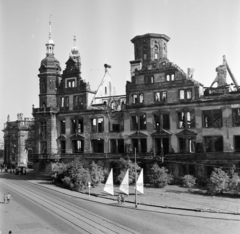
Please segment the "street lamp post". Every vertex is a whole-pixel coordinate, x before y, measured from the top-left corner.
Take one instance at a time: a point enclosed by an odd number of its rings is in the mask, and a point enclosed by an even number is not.
[[[135,208],[137,208],[137,170],[136,155],[136,146],[135,148]]]

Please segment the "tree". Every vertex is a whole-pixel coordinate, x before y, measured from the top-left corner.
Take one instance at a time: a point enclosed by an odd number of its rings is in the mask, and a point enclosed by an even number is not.
[[[183,181],[183,185],[187,187],[189,192],[193,191],[191,189],[196,183],[196,178],[194,176],[187,174],[189,175],[184,175],[186,176],[182,177]]]
[[[161,188],[166,186],[166,185],[171,183],[173,179],[173,177],[172,175],[167,173],[168,171],[165,167],[161,167],[161,169],[157,163],[154,163],[154,164],[151,169],[151,174],[150,172],[149,179],[150,183],[154,185],[154,187],[156,187]]]
[[[237,172],[235,172],[236,168],[234,164],[231,169],[228,171],[229,179],[228,186],[228,190],[233,193],[236,194],[239,192],[240,192],[240,178]]]
[[[208,184],[208,188],[210,193],[213,194],[218,193],[222,193],[228,189],[229,177],[227,173],[225,172],[220,168],[214,168],[214,170],[211,174]]]
[[[127,170],[128,168],[129,170],[129,184],[135,183],[135,163],[134,163],[130,160],[124,160],[122,157],[119,161],[120,173],[117,178],[117,181],[121,183],[124,177]],[[137,172],[141,170],[141,169],[137,164],[136,169]]]
[[[104,173],[103,168],[102,166],[97,164],[93,161],[92,162],[90,165],[89,170],[91,178],[91,184],[92,182],[93,186],[97,186],[99,184],[104,181]]]

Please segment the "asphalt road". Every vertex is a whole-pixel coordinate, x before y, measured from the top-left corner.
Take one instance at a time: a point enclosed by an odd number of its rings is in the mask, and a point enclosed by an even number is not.
[[[146,211],[125,206],[118,206],[115,201],[109,205],[77,198],[62,194],[28,182],[23,180],[5,179],[1,179],[1,190],[5,191],[11,191],[14,201],[37,216],[39,220],[47,224],[49,229],[56,233],[95,233],[142,233],[146,234],[157,233],[166,234],[171,233],[179,233],[190,234],[199,233],[210,234],[219,233],[230,234],[240,233],[240,222],[236,221],[212,218],[196,217],[195,215],[173,214],[169,214],[157,211]]]

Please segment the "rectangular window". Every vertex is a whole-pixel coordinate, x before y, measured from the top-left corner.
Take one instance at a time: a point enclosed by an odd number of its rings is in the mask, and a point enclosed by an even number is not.
[[[84,130],[83,119],[77,119],[76,132],[79,133],[83,133]]]
[[[178,112],[178,128],[182,129],[183,128],[185,127],[185,113],[183,112]]]
[[[179,91],[179,99],[182,100],[188,99],[188,100],[192,99],[192,90],[191,89],[187,89],[187,90],[182,89],[180,90]]]
[[[161,93],[161,101],[165,102],[167,99],[167,93],[168,92],[164,91],[162,92]]]
[[[136,104],[138,103],[138,95],[134,94],[133,96],[132,94],[133,99],[133,103]]]
[[[165,129],[170,129],[170,123],[169,114],[167,113],[164,114],[154,115],[154,120],[155,128],[156,130],[160,130],[160,128]]]
[[[103,132],[104,130],[103,122],[103,118],[98,118],[98,132]]]
[[[66,153],[66,142],[64,141],[60,141],[60,149],[61,153]]]
[[[223,137],[221,136],[205,136],[204,139],[205,144],[205,148],[206,152],[223,152]]]
[[[110,142],[110,152],[113,153],[124,153],[124,140],[122,139],[111,139]]]
[[[69,97],[60,97],[61,107],[62,108],[68,108],[69,106]]]
[[[233,122],[233,126],[240,126],[240,108],[235,108],[237,109],[232,109]]]
[[[238,136],[234,136],[234,140],[235,150],[236,152],[240,152],[240,135]]]
[[[195,137],[179,137],[179,152],[182,153],[194,153],[196,152],[195,148],[196,146],[196,142]]]
[[[131,123],[132,129],[133,130],[138,130],[138,116],[133,116],[131,117],[132,121],[132,125]]]
[[[147,151],[147,140],[145,139],[140,139],[141,153],[146,153]]]
[[[141,94],[139,96],[139,101],[140,103],[144,103],[144,96],[145,95]]]
[[[186,112],[178,112],[178,128],[182,129],[185,128],[195,128],[195,116],[194,112],[190,112],[188,111]]]
[[[170,125],[169,114],[162,114],[163,124],[162,128],[165,129],[170,129]]]
[[[155,98],[155,102],[161,102],[159,101],[163,102],[167,101],[167,91],[162,91],[160,92],[156,92],[155,95],[154,100]]]
[[[65,134],[66,125],[65,120],[60,120],[60,130],[61,134]]]
[[[76,133],[76,125],[77,127],[76,123],[76,119],[71,119],[71,133],[74,133],[72,134]]]
[[[160,102],[160,92],[156,92],[155,95],[155,102]]]
[[[184,100],[185,98],[185,91],[184,90],[180,90],[179,93],[179,98],[180,100]]]
[[[192,91],[191,90],[187,90],[186,93],[186,98],[188,99],[192,99]]]
[[[210,110],[206,111],[203,111],[203,127],[208,128],[218,128],[222,127],[222,111],[220,110]]]
[[[67,83],[67,88],[71,88],[75,87],[75,80],[68,80]]]
[[[72,143],[72,153],[83,153],[84,151],[84,141],[82,140],[73,140]]]
[[[160,121],[161,117],[160,119],[160,115],[154,115],[155,128],[156,130],[160,130],[161,126]]]
[[[104,119],[102,118],[95,118],[91,120],[92,132],[103,132],[104,130]],[[83,128],[83,124],[82,122],[82,126]]]
[[[103,139],[99,139],[97,140],[93,140],[91,141],[92,149],[93,153],[104,153],[104,141]]]
[[[142,115],[138,118],[140,118],[140,130],[146,130],[147,123],[146,120],[146,115]]]
[[[97,119],[93,119],[91,120],[92,132],[97,132]]]

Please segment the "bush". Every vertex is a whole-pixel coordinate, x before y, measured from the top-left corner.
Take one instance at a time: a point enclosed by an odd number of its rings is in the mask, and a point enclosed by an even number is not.
[[[228,186],[228,190],[234,194],[236,194],[240,192],[240,178],[238,174],[238,173],[235,172],[236,168],[234,165],[228,172],[229,178]]]
[[[191,192],[191,188],[196,184],[196,178],[194,176],[187,174],[189,175],[184,175],[186,176],[182,177],[183,181],[183,185],[187,187],[189,192]]]
[[[161,169],[156,162],[152,167],[151,170],[151,174],[149,175],[149,179],[150,183],[154,185],[154,187],[156,187],[160,188],[164,187],[172,182],[173,178],[173,176],[172,175],[167,173],[168,171],[165,167],[161,167]]]
[[[103,168],[100,163],[99,165],[94,162],[93,161],[90,165],[89,170],[90,170],[91,182],[94,187],[98,185],[99,184],[105,180]]]
[[[70,178],[68,177],[64,177],[62,180],[63,184],[65,188],[70,189],[72,190],[74,186],[72,183]]]
[[[129,184],[131,184],[135,183],[135,163],[134,163],[130,160],[124,160],[122,157],[119,161],[120,173],[117,178],[117,181],[121,183],[124,177],[127,170],[128,168],[129,170]],[[136,169],[138,171],[142,170],[141,169],[137,164]]]
[[[221,169],[219,168],[214,168],[214,170],[211,174],[208,184],[208,189],[211,194],[222,193],[227,190],[228,190],[229,177],[228,174]]]

